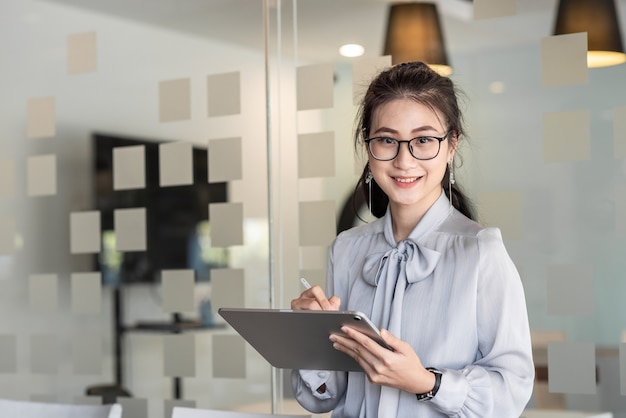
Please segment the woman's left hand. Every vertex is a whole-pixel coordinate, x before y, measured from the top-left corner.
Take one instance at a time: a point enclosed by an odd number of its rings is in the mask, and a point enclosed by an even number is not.
[[[419,357],[408,343],[398,338],[385,329],[381,331],[382,338],[393,351],[383,347],[368,336],[352,328],[346,326],[341,329],[347,335],[333,334],[329,337],[335,349],[345,353],[355,359],[363,369],[371,383],[394,387],[412,393],[421,394],[429,391],[434,387],[435,378],[433,374],[424,368]]]

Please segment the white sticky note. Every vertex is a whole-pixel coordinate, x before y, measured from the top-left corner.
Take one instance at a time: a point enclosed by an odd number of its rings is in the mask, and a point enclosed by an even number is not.
[[[547,266],[547,308],[548,314],[553,315],[590,316],[594,315],[594,305],[593,266],[589,264],[566,264],[564,265],[551,265]]]
[[[186,270],[163,270],[161,274],[162,282],[162,287],[163,307],[166,312],[174,313],[195,312],[194,290],[195,286],[195,275],[194,270]]]
[[[323,132],[298,135],[298,172],[299,178],[324,177],[331,177],[335,175],[335,149],[334,132]]]
[[[113,190],[119,190],[140,189],[145,188],[145,177],[146,173],[145,164],[145,145],[137,145],[131,146],[117,147],[113,149]]]
[[[90,333],[83,333],[74,336],[72,357],[73,373],[77,375],[101,375],[103,370],[102,335],[92,332]]]
[[[238,71],[229,73],[210,75],[207,78],[207,91],[208,117],[241,114],[241,98],[240,75]]]
[[[13,374],[17,372],[17,340],[16,335],[10,335],[4,334],[0,336],[0,374]]]
[[[41,138],[54,137],[56,134],[56,120],[55,99],[52,97],[41,97],[28,100],[27,107],[27,138]]]
[[[77,314],[93,314],[101,312],[102,298],[102,278],[100,272],[87,272],[83,273],[71,273],[71,305],[72,313]]]
[[[521,239],[523,230],[522,225],[522,197],[520,192],[510,191],[506,192],[489,192],[479,193],[478,198],[479,206],[481,209],[481,221],[487,226],[492,226],[500,228],[504,239]]]
[[[352,63],[352,80],[353,104],[356,105],[360,102],[368,87],[373,78],[381,71],[391,66],[391,55],[372,58],[363,58],[356,60]]]
[[[245,307],[245,271],[242,269],[211,269],[211,299],[213,307]]]
[[[622,107],[618,107],[614,108],[613,128],[614,136],[614,154],[615,158],[626,158],[626,106]]]
[[[297,110],[302,110],[332,108],[334,100],[334,76],[332,64],[319,64],[313,65],[298,67],[296,72],[297,84],[296,88],[297,100]]]
[[[146,208],[131,208],[129,209],[118,209],[114,210],[114,227],[116,238],[116,251],[145,251],[147,247],[146,224]]]
[[[211,242],[214,247],[224,247],[244,244],[243,221],[243,203],[213,203],[209,205],[209,218],[210,236]]]
[[[209,183],[215,183],[242,179],[243,175],[242,156],[242,141],[239,136],[238,138],[232,138],[216,139],[208,141],[208,179]]]
[[[473,12],[474,20],[488,19],[515,15],[517,11],[516,6],[516,0],[473,0]]]
[[[57,194],[57,172],[56,155],[39,155],[28,157],[27,163],[27,175],[28,179],[27,192],[28,196],[49,196]]]
[[[191,119],[191,83],[188,77],[183,79],[167,80],[159,82],[159,118],[160,122],[167,122],[187,120]]]
[[[58,373],[60,361],[59,360],[59,343],[58,336],[53,334],[37,334],[35,335],[31,335],[30,342],[30,367],[32,373],[37,374],[55,375]]]
[[[191,333],[184,334],[164,335],[164,375],[170,377],[191,377],[195,376],[195,335]]]
[[[578,84],[585,84],[588,80],[587,55],[587,33],[576,33],[541,38],[542,80],[543,86],[554,86]]]
[[[12,197],[14,193],[15,173],[15,162],[11,159],[0,159],[0,197],[5,198]]]
[[[0,254],[4,254],[6,255],[15,253],[16,247],[16,238],[17,234],[16,227],[15,218],[11,217],[0,217]]]
[[[29,277],[29,304],[32,312],[47,314],[56,312],[58,307],[58,278],[56,274],[35,274],[30,276]]]
[[[186,185],[190,185],[194,183],[193,174],[193,147],[191,142],[176,142],[159,144],[159,179],[161,187]]]
[[[299,223],[300,245],[305,246],[325,246],[329,245],[336,235],[336,214],[334,201],[315,201],[311,202],[299,202]]]
[[[618,185],[615,189],[615,228],[616,236],[621,237],[626,237],[626,185]]]
[[[214,334],[212,340],[213,347],[212,358],[213,378],[237,378],[242,379],[246,378],[246,342],[240,335],[234,335]]]
[[[549,391],[556,393],[581,394],[596,394],[596,365],[595,344],[587,342],[548,342],[548,361]]]
[[[547,163],[582,161],[590,159],[591,146],[590,135],[590,115],[588,110],[579,110],[581,111],[557,112],[544,113],[543,118],[544,150],[544,161]]]
[[[96,32],[83,32],[85,33],[80,33],[68,35],[67,40],[67,68],[68,74],[78,74],[95,72],[97,69],[97,39]]]
[[[86,212],[74,212],[70,213],[70,252],[73,254],[98,253],[101,249],[101,220],[99,211],[88,211]]]

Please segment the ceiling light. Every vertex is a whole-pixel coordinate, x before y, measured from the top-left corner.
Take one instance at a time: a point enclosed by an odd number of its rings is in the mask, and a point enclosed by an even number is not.
[[[422,3],[410,2],[393,4],[389,7],[384,55],[391,55],[393,65],[410,61],[422,61],[428,64],[435,70],[444,75],[453,73],[448,61],[436,3]]]
[[[588,41],[587,63],[590,68],[610,66],[626,62],[616,7],[615,0],[560,0],[558,7],[554,30],[554,35],[586,32]]]
[[[340,54],[345,57],[358,57],[363,55],[364,53],[364,47],[360,45],[356,44],[346,44],[342,46],[341,46],[339,50]]]

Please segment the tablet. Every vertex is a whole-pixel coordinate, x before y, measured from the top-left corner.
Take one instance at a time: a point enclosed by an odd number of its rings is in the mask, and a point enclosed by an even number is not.
[[[218,313],[261,355],[274,367],[286,369],[326,370],[341,371],[363,371],[356,361],[349,356],[333,348],[332,343],[329,339],[330,333],[341,333],[340,328],[345,325],[358,329],[375,340],[380,344],[388,348],[380,336],[379,330],[363,313],[355,311],[325,311],[241,308],[222,308],[218,308]]]

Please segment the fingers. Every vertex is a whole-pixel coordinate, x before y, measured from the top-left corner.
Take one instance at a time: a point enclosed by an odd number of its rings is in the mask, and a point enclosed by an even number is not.
[[[329,300],[320,286],[316,285],[306,290],[297,298],[291,301],[291,309],[298,310],[338,310],[340,305],[340,299],[336,296],[332,296]]]

